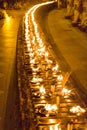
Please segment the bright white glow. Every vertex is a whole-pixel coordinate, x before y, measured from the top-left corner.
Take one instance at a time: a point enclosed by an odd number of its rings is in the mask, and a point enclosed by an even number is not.
[[[48,64],[48,65],[53,63],[53,61],[49,59],[46,59],[46,60]]]
[[[82,115],[81,114],[86,112],[87,111],[79,106],[75,106],[71,108],[70,111],[70,112],[74,113],[78,115]]]
[[[52,68],[52,71],[57,71],[59,67],[58,64],[56,66]]]
[[[42,85],[40,88],[40,92],[44,95],[46,92],[45,93],[45,89]]]
[[[50,130],[61,130],[61,128],[57,127],[60,125],[58,124],[54,125],[52,125],[50,126]]]
[[[35,59],[31,59],[30,62],[31,64],[35,64]]]
[[[44,80],[41,78],[33,77],[32,82],[39,83],[37,82],[42,82]]]
[[[59,80],[57,81],[63,81],[63,76],[62,75],[58,75],[57,79]]]
[[[45,57],[48,57],[49,53],[47,52],[45,52]]]
[[[57,110],[57,106],[56,105],[46,104],[45,109],[48,111],[50,111],[55,110],[53,111]]]
[[[62,91],[62,95],[64,96],[68,96],[70,93],[72,91],[65,88],[63,88]]]
[[[38,72],[39,68],[40,67],[34,68],[33,66],[32,70],[35,72]]]

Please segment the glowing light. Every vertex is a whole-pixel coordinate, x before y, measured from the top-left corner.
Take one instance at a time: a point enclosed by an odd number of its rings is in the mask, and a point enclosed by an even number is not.
[[[27,47],[30,48],[31,46],[29,39],[27,42]]]
[[[78,115],[80,115],[86,112],[87,111],[79,106],[75,106],[71,108],[70,111],[70,112],[74,113]]]
[[[42,71],[44,70],[46,71],[42,73],[47,73],[43,75],[47,76],[45,78],[46,78],[50,77],[48,76],[48,72],[46,72],[47,69],[51,68],[52,75],[50,76],[55,76],[58,81],[58,87],[62,87],[63,86],[61,82],[64,81],[64,76],[63,78],[62,74],[58,75],[57,74],[59,67],[59,66],[57,63],[53,68],[52,64],[53,66],[53,61],[49,59],[49,53],[46,48],[46,46],[44,40],[41,39],[41,34],[39,30],[38,25],[36,22],[35,18],[34,14],[35,16],[35,10],[36,12],[37,8],[46,4],[52,3],[55,1],[49,1],[51,2],[47,2],[33,6],[26,14],[25,17],[25,38],[27,45],[28,52],[30,57],[29,56],[30,63],[32,67],[31,67],[33,72],[37,72],[39,69],[39,67]],[[75,107],[74,107],[69,110],[73,113],[75,113],[79,115],[80,113],[84,113],[86,111],[79,106]],[[46,104],[45,109],[48,111],[56,111],[58,109],[56,105]],[[39,84],[41,83],[39,82],[42,82],[44,78],[43,79],[42,78],[38,78],[39,76],[38,77],[35,73],[32,77],[32,82]],[[63,88],[62,91],[62,95],[65,96],[69,95],[71,91],[72,90],[69,90],[65,88]],[[59,128],[59,124],[58,124],[53,127],[50,126],[50,130],[61,130],[61,128]],[[45,89],[42,85],[40,88],[40,92],[43,96],[46,92],[45,91]],[[40,62],[36,68],[34,67],[33,67],[35,63],[38,63],[36,62]],[[55,91],[55,87],[54,87],[50,89],[54,89],[51,91],[53,92]],[[48,116],[49,114],[51,112],[48,112]],[[42,65],[44,64],[46,63],[46,65]],[[57,101],[59,102],[58,99]],[[35,55],[35,59],[34,57]],[[42,77],[42,75],[40,76]],[[35,76],[37,77],[34,77]]]
[[[46,92],[45,93],[45,89],[42,85],[40,88],[40,92],[44,95]]]
[[[48,64],[48,65],[53,63],[53,61],[49,59],[46,59],[46,60]]]
[[[10,21],[10,18],[4,9],[3,12],[3,13],[5,17],[7,23],[8,22]]]
[[[30,58],[31,57],[34,57],[34,53],[30,52],[32,53],[29,53]]]
[[[46,104],[45,109],[48,111],[52,111],[53,109],[53,111],[57,110],[57,106],[56,105]]]
[[[57,81],[63,81],[63,76],[62,75],[58,75],[57,79],[59,80]]]
[[[52,71],[57,71],[59,67],[58,64],[56,66],[52,68]]]
[[[6,16],[6,21],[9,22],[10,22],[10,18],[7,14]]]
[[[65,96],[65,97],[70,95],[71,90],[65,89],[67,88],[63,88],[62,91],[62,95]]]
[[[61,128],[59,128],[59,124],[55,124],[57,125],[52,125],[50,126],[50,130],[61,130]]]
[[[31,64],[35,64],[35,59],[31,59],[30,62]]]
[[[39,70],[39,67],[35,68],[32,68],[33,71],[36,72]]]
[[[37,82],[42,82],[44,80],[42,78],[34,77],[33,76],[32,82],[39,83]]]
[[[28,51],[31,52],[33,52],[33,49],[28,47]]]
[[[47,52],[45,52],[45,57],[48,57],[49,53]]]

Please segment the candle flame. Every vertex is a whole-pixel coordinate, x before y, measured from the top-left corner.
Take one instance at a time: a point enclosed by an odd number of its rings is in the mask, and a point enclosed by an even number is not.
[[[70,112],[74,113],[78,115],[82,115],[81,114],[86,112],[87,111],[79,106],[75,106],[71,108],[70,111]]]

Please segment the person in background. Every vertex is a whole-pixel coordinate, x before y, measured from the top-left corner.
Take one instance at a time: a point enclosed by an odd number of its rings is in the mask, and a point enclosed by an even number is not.
[[[5,0],[3,3],[3,8],[6,9],[8,8],[8,4]]]
[[[66,7],[67,5],[66,10],[66,14],[65,18],[67,19],[71,19],[73,15],[73,4],[74,0],[67,0],[67,4]]]
[[[65,9],[67,5],[67,1],[66,0],[62,0],[63,6]]]
[[[80,29],[80,30],[85,32],[86,31],[87,33],[87,0],[82,0],[82,9],[81,22],[78,26]]]
[[[57,0],[58,5],[58,9],[60,9],[62,5],[62,1],[61,0]]]
[[[74,10],[72,24],[74,26],[78,26],[80,19],[82,11],[82,0],[74,0]]]

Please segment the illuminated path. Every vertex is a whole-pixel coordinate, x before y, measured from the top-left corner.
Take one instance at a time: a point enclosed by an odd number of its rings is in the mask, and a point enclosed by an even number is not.
[[[61,67],[57,62],[55,59],[54,55],[51,53],[50,49],[47,48],[47,44],[42,32],[41,31],[37,23],[36,24],[35,13],[36,11],[39,7],[47,5],[54,3],[54,1],[43,3],[34,6],[26,13],[24,21],[24,26],[22,23],[22,26],[19,31],[20,35],[18,39],[18,45],[17,60],[18,62],[17,66],[18,70],[18,86],[19,90],[20,108],[22,124],[22,128],[27,129],[31,127],[35,127],[31,129],[36,129],[36,125],[38,128],[38,130],[42,130],[43,125],[45,129],[46,125],[49,130],[64,130],[65,125],[67,128],[65,129],[70,130],[70,126],[74,128],[74,124],[75,122],[77,128],[78,124],[83,124],[85,120],[85,116],[84,113],[86,112],[85,107],[86,107],[81,101],[73,85],[69,80],[68,82],[69,74],[69,73],[62,72]],[[44,117],[40,115],[44,113],[38,110],[41,104],[44,108],[46,112]],[[74,121],[70,124],[71,119]],[[55,114],[51,117],[50,114]],[[84,117],[84,121],[83,119],[82,117]]]

